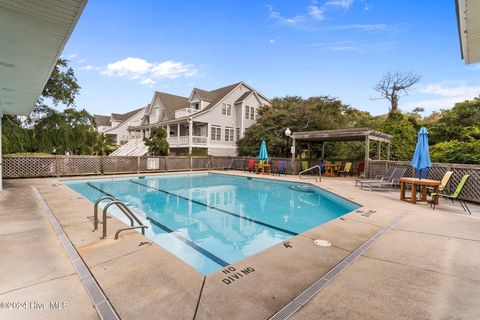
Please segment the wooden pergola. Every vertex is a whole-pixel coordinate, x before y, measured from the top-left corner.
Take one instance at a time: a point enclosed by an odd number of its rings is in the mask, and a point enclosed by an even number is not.
[[[309,150],[310,150],[311,143],[322,143],[322,159],[324,159],[324,148],[326,142],[349,141],[365,141],[365,172],[368,172],[370,156],[370,141],[376,141],[377,145],[377,160],[381,160],[382,143],[386,145],[386,160],[390,160],[390,141],[392,136],[388,134],[368,128],[353,128],[351,129],[323,130],[321,131],[294,132],[291,136],[292,140],[292,171],[294,171],[295,155],[295,147],[297,142],[308,142]]]

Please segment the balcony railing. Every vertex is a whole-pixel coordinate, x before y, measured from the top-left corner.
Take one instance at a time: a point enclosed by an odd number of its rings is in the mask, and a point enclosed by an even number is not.
[[[189,137],[187,136],[180,136],[178,137],[169,137],[167,140],[170,145],[177,145],[188,146],[189,144]],[[205,136],[192,136],[192,144],[195,145],[206,145],[207,143],[207,137]]]
[[[182,108],[184,109],[179,109],[175,111],[175,118],[179,118],[188,116],[197,112],[201,110],[199,110],[191,108]]]

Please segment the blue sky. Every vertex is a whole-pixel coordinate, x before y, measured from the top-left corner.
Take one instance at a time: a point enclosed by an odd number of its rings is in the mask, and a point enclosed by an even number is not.
[[[298,0],[266,1],[177,1],[173,0],[153,1],[134,1],[90,0],[85,9],[63,53],[63,57],[70,59],[82,88],[76,104],[94,113],[126,112],[149,103],[155,90],[188,96],[193,86],[208,90],[240,81],[246,81],[268,97],[295,95],[306,97],[320,95],[335,96],[353,107],[376,114],[386,113],[388,101],[371,99],[377,97],[372,88],[386,71],[412,71],[420,74],[422,79],[409,96],[400,98],[400,106],[405,112],[420,106],[429,111],[452,107],[455,102],[474,97],[480,93],[479,66],[465,66],[461,59],[456,24],[454,0],[429,1],[399,0],[344,0],[306,1]]]

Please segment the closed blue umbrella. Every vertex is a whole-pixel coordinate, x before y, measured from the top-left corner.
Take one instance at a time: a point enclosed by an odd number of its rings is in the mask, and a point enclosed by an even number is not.
[[[267,142],[263,141],[262,142],[258,156],[258,159],[261,160],[266,160],[268,159],[268,155],[267,150],[266,143]]]
[[[415,151],[411,162],[411,166],[415,168],[419,173],[420,180],[422,176],[422,170],[431,167],[431,162],[429,152],[428,136],[428,132],[425,127],[421,127],[418,133],[418,139]]]

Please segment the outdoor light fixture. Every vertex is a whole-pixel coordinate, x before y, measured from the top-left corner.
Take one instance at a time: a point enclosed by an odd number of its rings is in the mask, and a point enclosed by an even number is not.
[[[290,137],[292,132],[291,131],[288,127],[287,128],[284,132],[287,137]]]

